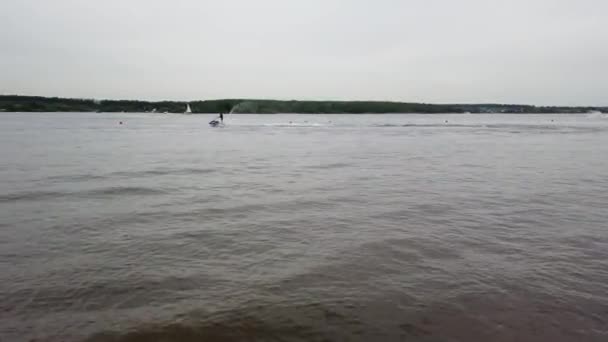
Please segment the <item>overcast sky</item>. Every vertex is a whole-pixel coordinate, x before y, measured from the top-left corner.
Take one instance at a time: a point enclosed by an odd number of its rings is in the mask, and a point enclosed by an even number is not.
[[[387,100],[447,103],[493,102],[568,105],[608,105],[608,0],[119,0],[0,0],[0,93],[71,97],[174,100],[225,98],[325,99],[348,100]]]

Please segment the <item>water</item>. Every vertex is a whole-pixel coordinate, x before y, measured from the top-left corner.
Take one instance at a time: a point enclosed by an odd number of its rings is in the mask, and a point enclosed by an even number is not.
[[[0,341],[604,341],[608,340],[608,120],[604,115],[229,115],[226,128],[208,128],[211,116],[144,114],[1,114],[0,121]]]

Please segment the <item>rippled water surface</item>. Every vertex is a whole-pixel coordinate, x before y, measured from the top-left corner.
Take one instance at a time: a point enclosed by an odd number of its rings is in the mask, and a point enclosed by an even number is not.
[[[608,341],[608,117],[601,115],[230,115],[224,128],[209,128],[207,115],[100,114],[0,114],[0,341],[581,341]]]

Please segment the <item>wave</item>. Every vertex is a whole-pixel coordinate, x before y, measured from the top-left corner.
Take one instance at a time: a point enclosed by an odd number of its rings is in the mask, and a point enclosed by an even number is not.
[[[28,201],[43,200],[47,199],[60,197],[68,194],[63,192],[43,191],[27,191],[25,192],[19,192],[4,194],[0,195],[0,203],[12,202],[17,201]]]
[[[118,279],[95,282],[74,282],[72,286],[54,286],[31,288],[23,288],[9,291],[5,304],[9,307],[23,306],[21,310],[26,309],[31,312],[39,311],[45,312],[52,308],[54,312],[68,312],[85,307],[89,310],[94,309],[103,309],[109,306],[120,309],[131,309],[149,306],[151,298],[157,303],[171,303],[175,299],[164,294],[195,290],[205,287],[209,287],[225,285],[223,280],[212,278],[206,274],[190,276],[169,276],[158,279],[145,278],[141,280],[134,276],[125,276],[117,275]],[[82,269],[83,273],[93,271],[89,269]]]
[[[89,190],[72,192],[48,191],[33,191],[17,192],[1,195],[0,196],[0,203],[4,203],[22,201],[40,201],[53,199],[70,198],[75,198],[79,199],[95,197],[137,196],[156,195],[165,193],[167,191],[144,187],[128,187],[114,186]]]
[[[67,175],[49,176],[44,179],[48,181],[69,182],[85,182],[97,180],[102,180],[107,178],[107,176],[94,174],[76,174],[74,175]]]
[[[326,164],[312,165],[305,168],[310,169],[316,169],[320,170],[335,169],[346,168],[352,166],[352,164],[350,163],[330,163]]]
[[[166,214],[165,217],[169,217],[184,222],[190,221],[199,222],[201,218],[208,220],[212,220],[220,218],[224,218],[229,214],[231,219],[246,219],[251,218],[251,214],[272,212],[276,214],[285,213],[292,213],[303,208],[323,208],[328,209],[336,205],[336,200],[332,199],[324,200],[297,200],[274,202],[242,204],[237,204],[221,207],[205,207],[182,211],[174,211]],[[294,219],[292,218],[284,222],[279,219],[272,220],[272,224],[276,225],[285,224],[297,225]],[[269,222],[259,218],[257,223],[251,223],[251,225],[260,224],[261,221],[265,224]]]
[[[215,171],[215,169],[197,168],[181,168],[177,169],[167,168],[161,168],[157,169],[136,171],[123,171],[115,172],[108,175],[111,177],[125,177],[129,178],[142,177],[155,176],[178,175],[194,175],[207,174],[211,173]]]
[[[330,124],[316,123],[272,123],[268,124],[263,124],[259,126],[266,127],[327,127],[331,126]]]
[[[115,187],[110,187],[97,189],[76,193],[76,194],[80,195],[84,195],[85,197],[96,196],[102,196],[137,195],[153,195],[162,194],[166,191],[144,187],[125,187],[117,186]]]
[[[86,342],[168,341],[193,342],[206,341],[284,341],[288,340],[299,341],[321,340],[322,334],[319,330],[320,326],[297,321],[310,315],[311,322],[322,322],[333,316],[331,310],[321,311],[312,315],[309,308],[293,308],[277,306],[273,307],[243,308],[238,310],[214,314],[202,319],[202,322],[180,322],[161,324],[150,324],[137,327],[129,331],[118,332],[114,331],[97,333],[87,338]]]
[[[118,171],[105,174],[76,174],[66,175],[50,176],[43,179],[45,181],[73,183],[110,179],[115,178],[138,178],[154,176],[166,176],[171,175],[175,176],[190,175],[199,175],[212,173],[216,171],[215,169],[199,168],[159,168],[159,169],[132,171]]]
[[[586,115],[587,118],[596,119],[608,119],[608,113],[594,112],[595,113],[590,113]]]
[[[267,123],[261,124],[257,123],[237,122],[228,124],[227,127],[240,128],[320,128],[318,129],[333,128],[339,129],[342,128],[393,128],[426,129],[464,129],[496,131],[506,131],[510,133],[522,133],[526,131],[547,132],[564,132],[569,133],[573,131],[591,131],[592,129],[583,125],[571,125],[559,124],[553,121],[549,120],[540,121],[535,123],[494,123],[490,122],[478,123],[457,123],[455,119],[447,122],[425,123],[402,123],[388,122],[384,123],[380,122],[337,122],[333,121],[323,122],[283,122]],[[590,114],[589,117],[598,118],[608,118],[608,114]],[[592,130],[601,130],[601,127],[597,127]]]
[[[550,129],[554,130],[562,127],[552,126],[541,124],[536,125],[524,124],[459,124],[441,123],[439,124],[376,124],[371,127],[400,127],[423,128],[470,128],[503,129],[510,129],[514,128],[525,129]]]
[[[374,125],[371,127],[390,128],[451,128],[470,129],[480,131],[487,131],[504,132],[518,134],[527,132],[540,133],[562,133],[566,134],[575,133],[590,133],[603,131],[607,129],[606,127],[596,127],[569,125],[531,124],[504,123],[492,124],[451,124],[386,124]]]
[[[448,123],[430,124],[413,124],[409,123],[407,124],[375,124],[371,126],[376,127],[469,127],[474,128],[479,127],[483,127],[483,125],[476,125],[468,124],[470,125],[462,124],[452,124]]]

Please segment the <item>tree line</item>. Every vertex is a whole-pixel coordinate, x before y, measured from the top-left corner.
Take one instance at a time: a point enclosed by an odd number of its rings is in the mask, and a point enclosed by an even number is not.
[[[524,105],[486,104],[437,104],[373,101],[294,101],[235,99],[211,100],[185,102],[173,101],[102,100],[10,95],[0,95],[0,111],[9,112],[125,112],[184,113],[188,104],[193,113],[258,113],[262,114],[285,113],[322,113],[327,114],[350,113],[354,114],[373,113],[520,113],[586,113],[594,111],[608,113],[608,107],[547,107]]]

